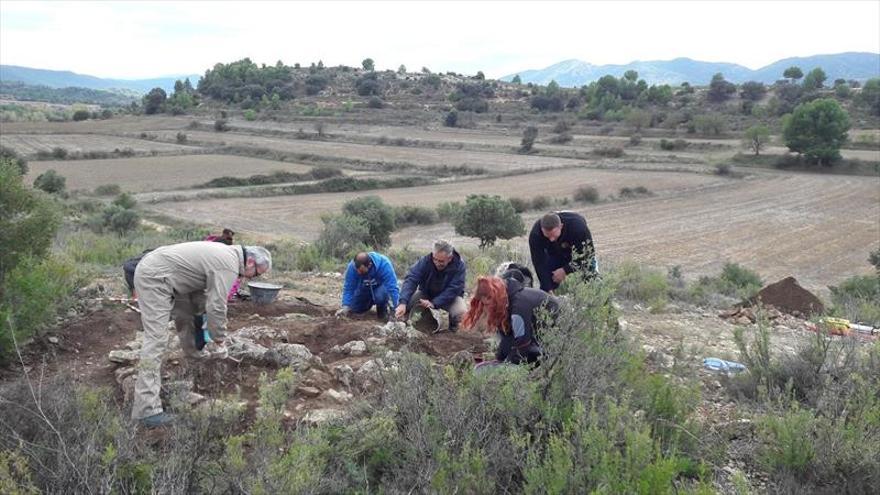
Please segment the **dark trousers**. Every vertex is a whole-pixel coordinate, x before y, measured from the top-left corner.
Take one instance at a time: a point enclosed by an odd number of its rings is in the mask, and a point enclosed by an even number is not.
[[[377,309],[377,315],[381,317],[387,315],[388,307],[390,303],[388,291],[384,286],[368,286],[360,285],[354,294],[351,305],[351,309],[353,313],[364,313],[368,311],[375,305]]]

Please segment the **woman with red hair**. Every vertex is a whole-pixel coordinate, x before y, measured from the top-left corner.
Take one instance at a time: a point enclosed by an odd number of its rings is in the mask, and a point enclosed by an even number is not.
[[[558,308],[558,302],[556,298],[540,290],[523,287],[521,272],[510,270],[501,276],[479,276],[470,305],[470,307],[463,320],[462,324],[465,329],[473,329],[484,318],[487,328],[499,332],[500,342],[496,355],[497,361],[518,364],[522,362],[533,363],[540,358],[542,351],[534,333],[538,323],[536,312],[542,307],[554,313]]]

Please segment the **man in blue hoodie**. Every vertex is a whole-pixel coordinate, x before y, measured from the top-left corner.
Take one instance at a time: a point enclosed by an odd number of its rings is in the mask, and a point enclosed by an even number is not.
[[[447,311],[449,315],[449,331],[456,332],[465,308],[463,297],[466,280],[466,265],[459,254],[447,240],[436,240],[431,253],[421,258],[409,269],[402,286],[399,304],[395,312],[396,319],[401,319],[410,314],[413,309],[418,306],[422,309],[437,309]]]
[[[345,276],[341,309],[336,312],[337,317],[347,316],[351,313],[361,314],[367,312],[375,305],[378,320],[387,320],[389,306],[397,306],[399,299],[399,293],[396,273],[390,260],[384,255],[374,252],[359,252],[348,265]]]

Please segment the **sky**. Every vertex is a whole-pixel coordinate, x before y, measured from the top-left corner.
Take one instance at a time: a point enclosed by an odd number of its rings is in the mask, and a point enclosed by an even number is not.
[[[0,0],[0,63],[46,69],[65,70],[106,78],[133,79],[203,73],[217,62],[227,63],[247,57],[257,63],[309,64],[321,60],[326,65],[360,66],[363,59],[372,57],[378,69],[397,69],[401,64],[414,72],[426,67],[436,72],[483,73],[491,79],[529,69],[539,69],[567,59],[577,59],[598,65],[687,57],[701,61],[738,63],[754,70],[783,58],[854,51],[880,53],[880,0],[848,1],[561,1],[406,1],[240,2],[34,1]]]

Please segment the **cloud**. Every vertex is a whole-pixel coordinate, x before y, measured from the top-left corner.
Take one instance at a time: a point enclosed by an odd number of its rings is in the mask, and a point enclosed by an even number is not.
[[[757,68],[784,57],[847,51],[880,51],[880,2],[628,2],[6,2],[0,3],[0,59],[2,63],[68,70],[105,77],[134,78],[205,71],[216,63],[248,57],[259,63],[309,63],[322,59],[326,65],[359,65],[363,58],[372,57],[380,68],[396,69],[402,63],[414,71],[426,66],[436,71],[453,71],[471,74],[481,69],[491,78],[576,57],[595,64],[621,64],[636,60],[668,59],[682,56],[709,61],[726,61]]]

